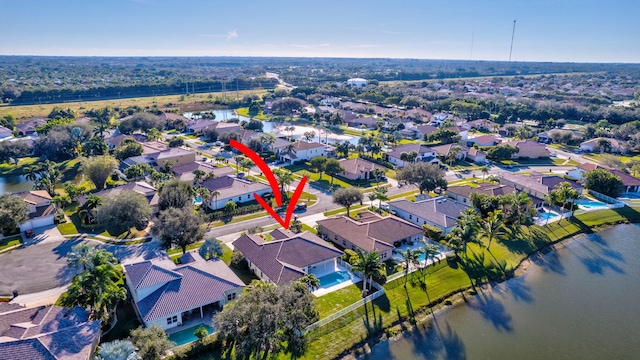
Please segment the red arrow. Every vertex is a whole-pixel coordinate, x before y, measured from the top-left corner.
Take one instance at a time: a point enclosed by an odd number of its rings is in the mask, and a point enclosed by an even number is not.
[[[272,189],[278,206],[282,206],[282,195],[275,176],[269,167],[259,155],[246,146],[231,138],[230,142],[230,146],[234,147],[252,160],[260,169],[269,182]],[[299,183],[292,196],[287,207],[284,220],[276,212],[261,196],[254,192],[254,197],[259,204],[276,220],[287,230],[289,227],[292,215],[298,200],[302,193],[308,177],[304,176]]]
[[[276,202],[278,206],[282,206],[282,195],[275,176],[269,167],[259,155],[246,146],[239,142],[233,139],[230,139],[230,146],[238,150],[253,161],[255,165],[257,165],[267,179],[273,191]]]

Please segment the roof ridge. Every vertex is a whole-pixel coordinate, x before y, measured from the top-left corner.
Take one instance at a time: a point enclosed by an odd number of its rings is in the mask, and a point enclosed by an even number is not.
[[[232,285],[238,285],[228,280],[203,270],[191,265],[192,264],[188,264],[184,266],[179,269],[184,269],[188,267],[188,268],[192,270],[203,274],[207,276],[212,277],[216,279]],[[221,261],[223,260],[218,260]]]
[[[160,288],[153,292],[143,299],[139,300],[142,301],[148,298],[153,294],[159,291],[162,294],[166,292],[168,288],[170,283],[173,281],[180,281],[183,279],[181,278],[179,279],[175,279],[167,282],[163,284]],[[144,321],[149,321],[149,318],[157,308],[159,305],[159,301],[154,301],[153,306],[149,309],[144,317]]]

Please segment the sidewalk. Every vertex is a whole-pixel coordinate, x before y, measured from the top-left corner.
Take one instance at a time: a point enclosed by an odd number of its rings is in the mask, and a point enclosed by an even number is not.
[[[28,307],[33,307],[37,306],[50,305],[55,303],[62,293],[66,291],[68,286],[63,286],[52,289],[30,294],[20,295],[9,302],[15,304],[19,304]]]

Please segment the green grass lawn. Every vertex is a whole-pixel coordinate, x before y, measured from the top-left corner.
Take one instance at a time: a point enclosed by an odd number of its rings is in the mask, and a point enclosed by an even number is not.
[[[0,251],[13,246],[18,245],[22,243],[22,238],[20,234],[17,235],[11,236],[10,236],[0,239]]]
[[[127,231],[117,234],[110,234],[107,230],[100,226],[90,227],[85,227],[82,223],[78,214],[74,213],[69,217],[71,221],[57,226],[62,235],[80,234],[85,233],[90,233],[109,237],[117,239],[129,239],[148,236],[148,232],[144,230],[140,231],[132,227],[127,233]],[[68,211],[66,208],[64,212]]]
[[[10,163],[0,163],[0,175],[23,175],[22,168],[29,165],[32,165],[39,161],[39,157],[25,157],[20,159],[19,160],[17,165]]]
[[[361,295],[362,291],[362,282],[350,285],[346,287],[316,298],[316,309],[318,312],[320,319],[324,318],[362,299]]]
[[[634,156],[623,155],[609,154],[607,153],[603,154],[595,153],[591,153],[587,155],[584,155],[584,157],[591,159],[597,162],[601,162],[603,161],[605,157],[611,157],[619,159],[621,162],[625,163],[629,163],[633,161],[640,161],[640,155],[632,155]]]

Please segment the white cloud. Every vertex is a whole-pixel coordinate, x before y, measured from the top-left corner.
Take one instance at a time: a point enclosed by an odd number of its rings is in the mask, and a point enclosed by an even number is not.
[[[289,44],[290,47],[301,48],[311,49],[312,48],[324,48],[333,46],[329,43],[324,43],[320,44]]]
[[[199,34],[198,36],[204,37],[221,38],[225,38],[228,40],[239,37],[239,35],[237,31],[236,30],[232,30],[230,31],[229,31],[225,34]]]

